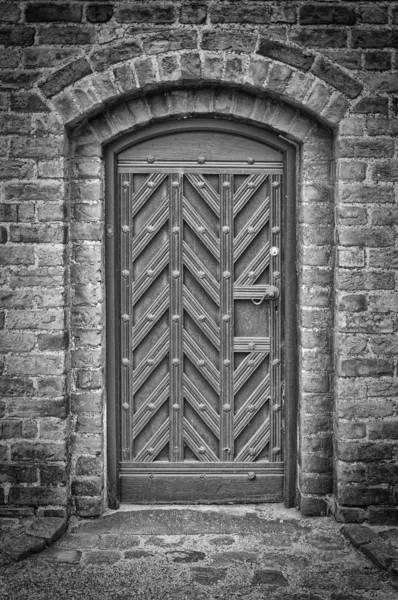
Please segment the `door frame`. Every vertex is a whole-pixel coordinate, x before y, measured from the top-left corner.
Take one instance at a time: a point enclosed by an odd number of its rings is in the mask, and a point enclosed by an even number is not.
[[[117,155],[126,148],[136,143],[168,133],[180,131],[207,130],[240,134],[274,147],[284,154],[285,167],[284,171],[285,191],[283,202],[284,234],[283,239],[284,273],[282,282],[283,296],[284,331],[284,362],[285,400],[284,429],[285,448],[284,501],[287,508],[296,506],[297,473],[298,381],[297,348],[297,261],[296,238],[296,188],[298,176],[296,158],[296,145],[292,142],[268,129],[231,120],[197,117],[157,123],[124,135],[104,146],[105,172],[105,278],[106,294],[105,298],[106,312],[106,368],[105,373],[107,413],[107,441],[106,445],[108,506],[113,509],[118,508],[120,503],[120,483],[119,478],[121,409],[118,400],[120,393],[118,371],[120,363],[120,301],[118,297],[116,282],[119,275],[120,267],[117,262],[120,225],[119,200],[117,186]]]

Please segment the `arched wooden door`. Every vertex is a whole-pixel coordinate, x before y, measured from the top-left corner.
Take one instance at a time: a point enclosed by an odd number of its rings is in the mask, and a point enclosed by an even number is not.
[[[108,216],[108,234],[112,239],[114,297],[108,298],[113,304],[114,347],[107,350],[113,357],[114,397],[118,409],[117,444],[119,493],[122,503],[198,502],[213,503],[282,501],[284,484],[284,318],[283,310],[284,270],[284,212],[286,151],[251,135],[244,126],[198,119],[179,127],[169,126],[140,137],[114,154],[114,208]]]

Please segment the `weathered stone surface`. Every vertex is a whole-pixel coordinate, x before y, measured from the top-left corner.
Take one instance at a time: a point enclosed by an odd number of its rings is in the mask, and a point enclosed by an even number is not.
[[[209,567],[193,567],[191,570],[191,575],[194,582],[201,584],[199,585],[208,586],[213,585],[224,579],[226,575],[226,569]]]
[[[33,536],[44,539],[47,544],[51,544],[65,532],[67,525],[66,519],[52,517],[37,517],[26,529],[27,535]]]
[[[255,572],[252,581],[252,585],[270,585],[279,587],[284,586],[288,586],[288,581],[282,572],[276,570],[270,569],[264,569]]]
[[[8,535],[6,534],[1,541],[3,552],[14,560],[21,560],[32,554],[44,549],[46,544],[44,539],[30,536],[22,533],[16,536],[14,532],[10,532]]]

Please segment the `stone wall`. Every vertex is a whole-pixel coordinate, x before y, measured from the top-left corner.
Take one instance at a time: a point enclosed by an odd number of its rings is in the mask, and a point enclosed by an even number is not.
[[[251,2],[4,2],[0,4],[0,75],[3,85],[0,94],[0,168],[1,314],[1,370],[0,514],[31,512],[58,516],[70,508],[82,515],[99,515],[106,501],[104,422],[106,415],[104,363],[104,223],[102,146],[122,133],[157,120],[201,114],[236,119],[277,130],[300,147],[298,218],[299,334],[299,454],[298,503],[305,514],[318,514],[333,505],[340,520],[397,521],[396,495],[398,487],[397,446],[397,293],[395,280],[398,170],[396,139],[398,128],[398,75],[396,68],[398,37],[398,2],[278,2],[256,0]]]

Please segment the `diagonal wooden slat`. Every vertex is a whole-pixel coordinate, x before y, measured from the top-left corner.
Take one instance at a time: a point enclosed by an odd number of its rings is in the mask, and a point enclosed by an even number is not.
[[[168,242],[166,242],[159,250],[149,263],[146,268],[137,278],[133,283],[133,306],[151,285],[156,278],[163,270],[167,265],[169,261],[169,251]]]
[[[167,329],[157,342],[151,349],[140,364],[133,371],[133,390],[135,394],[143,384],[147,378],[165,356],[169,350],[169,332]]]
[[[194,173],[190,174],[188,173],[184,175],[195,189],[217,216],[221,215],[220,214],[220,200],[219,196],[212,186],[208,182],[202,175]]]
[[[196,299],[185,285],[183,289],[184,308],[192,318],[196,324],[205,334],[218,351],[220,348],[220,329],[207,312]]]
[[[169,197],[166,197],[163,203],[159,207],[144,227],[133,237],[132,250],[132,259],[135,260],[168,219],[169,207]]]
[[[235,462],[253,462],[258,455],[264,448],[269,442],[270,438],[270,421],[268,417],[259,427],[252,437],[245,445],[235,458]]]
[[[239,365],[234,374],[234,394],[236,394],[258,367],[265,359],[269,355],[264,352],[254,352],[247,355]]]
[[[167,309],[169,305],[169,292],[168,287],[165,287],[142,317],[133,328],[132,333],[132,346],[134,350],[137,347],[157,322]]]
[[[159,186],[163,182],[168,175],[164,173],[152,173],[146,180],[136,192],[132,196],[132,216],[136,215],[149,198]]]
[[[183,218],[189,225],[206,247],[219,262],[220,258],[219,241],[209,228],[206,223],[196,211],[192,205],[186,198],[183,198]]]
[[[183,342],[184,352],[196,368],[200,371],[203,376],[218,394],[220,390],[220,375],[217,369],[187,332],[185,329],[183,335]]]
[[[236,216],[243,208],[253,195],[259,188],[263,182],[267,180],[268,176],[267,174],[254,174],[249,176],[241,186],[237,190],[234,195],[234,216]]]
[[[213,408],[191,380],[184,374],[183,382],[184,396],[200,417],[213,433],[219,438],[220,434],[220,418],[216,411]]]
[[[262,204],[255,212],[243,227],[234,240],[234,262],[238,259],[262,229],[269,219],[269,198],[266,198]]]
[[[169,431],[170,425],[168,417],[167,419],[159,428],[136,456],[134,460],[136,462],[153,462],[156,457],[169,441]]]
[[[247,285],[252,285],[269,265],[270,259],[269,251],[270,249],[270,244],[267,242],[258,254],[254,257],[250,263],[236,281],[236,285],[240,286]],[[249,277],[249,273],[255,273],[254,277]]]
[[[220,287],[218,282],[204,266],[192,249],[184,241],[183,246],[183,261],[197,281],[205,290],[216,304],[219,306],[220,298]]]
[[[166,375],[150,395],[146,398],[144,402],[135,413],[132,420],[133,428],[133,438],[136,438],[138,435],[147,424],[156,412],[163,404],[169,396],[169,375]]]
[[[235,438],[239,435],[255,416],[260,408],[268,401],[270,392],[270,379],[268,374],[250,395],[235,415],[234,418],[234,434]]]
[[[184,418],[183,423],[183,437],[185,442],[195,454],[198,458],[200,462],[218,462],[218,458],[210,447],[203,439],[186,418]]]

